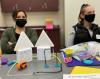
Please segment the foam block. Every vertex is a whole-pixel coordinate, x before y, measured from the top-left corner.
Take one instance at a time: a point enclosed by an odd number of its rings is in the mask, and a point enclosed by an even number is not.
[[[6,65],[8,61],[8,59],[4,57],[1,58],[1,63],[2,65]]]

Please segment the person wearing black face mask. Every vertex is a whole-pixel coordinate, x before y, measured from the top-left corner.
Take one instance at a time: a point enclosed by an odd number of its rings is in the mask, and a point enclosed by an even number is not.
[[[10,54],[14,54],[15,53],[14,50],[16,44],[21,32],[24,31],[33,44],[33,46],[36,42],[38,37],[35,30],[28,28],[25,27],[25,26],[27,22],[27,16],[25,11],[21,10],[17,10],[13,12],[12,16],[15,23],[15,29],[14,27],[6,29],[3,33],[1,39],[1,49],[3,53]]]
[[[27,22],[27,20],[25,19],[16,19],[16,25],[22,28],[24,27]]]
[[[91,23],[92,22],[93,22],[95,18],[95,14],[87,14],[89,15],[85,15],[85,20]]]
[[[67,40],[66,41],[66,45],[65,43],[66,47],[67,47],[77,44],[86,42],[93,41],[100,42],[100,27],[98,27],[98,25],[94,23],[93,23],[95,19],[95,13],[94,9],[91,5],[87,4],[83,4],[81,7],[78,19],[79,22],[75,25],[73,26],[73,30],[72,31],[69,35]]]

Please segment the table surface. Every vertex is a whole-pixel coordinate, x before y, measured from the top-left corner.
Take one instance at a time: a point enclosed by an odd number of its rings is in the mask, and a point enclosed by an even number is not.
[[[12,68],[12,69],[9,74],[8,76],[7,73],[11,67],[12,66],[4,65],[1,67],[0,68],[0,75],[1,79],[63,79],[63,74],[69,74],[71,71],[73,67],[66,67],[66,66],[63,62],[62,67],[62,72],[56,73],[37,73],[35,72],[42,71],[55,71],[60,69],[58,68],[56,68],[54,67],[55,63],[53,60],[52,62],[50,61],[46,62],[48,63],[50,67],[49,68],[45,68],[44,65],[44,61],[41,61],[37,60],[34,58],[32,62],[26,64],[29,66],[24,70],[20,71],[19,72],[16,68],[16,66]],[[9,59],[7,60],[12,60],[16,59],[16,56],[12,54],[13,55],[5,55],[3,56]],[[61,57],[62,59],[62,56]]]

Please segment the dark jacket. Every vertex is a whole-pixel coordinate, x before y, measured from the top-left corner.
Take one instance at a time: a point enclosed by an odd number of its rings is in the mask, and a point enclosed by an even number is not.
[[[9,54],[13,53],[12,54],[14,53],[14,49],[17,42],[16,35],[15,28],[9,28],[5,30],[2,35],[1,40],[1,49],[3,53]],[[25,31],[26,34],[33,44],[34,46],[38,38],[35,30],[28,28],[26,28]],[[13,43],[10,47],[8,43],[9,42]]]
[[[96,35],[100,35],[100,27],[97,26],[99,25],[93,24],[92,23],[92,27],[90,29],[93,33],[92,37],[91,37],[89,32],[88,29],[87,29],[81,24],[77,24],[74,26],[73,27],[75,31],[75,35],[73,44],[75,45],[76,44],[86,42],[93,41],[100,42],[100,39],[98,39],[97,40]]]

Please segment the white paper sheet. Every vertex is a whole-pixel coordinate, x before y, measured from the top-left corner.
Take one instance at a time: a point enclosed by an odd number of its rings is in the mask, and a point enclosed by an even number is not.
[[[64,74],[63,77],[63,79],[100,79],[100,74]]]
[[[43,30],[40,36],[39,37],[38,41],[36,43],[35,47],[39,47],[42,46],[40,47],[44,46],[47,47],[45,46],[49,47],[47,46],[52,47],[54,47],[54,45],[44,30]]]
[[[48,48],[39,48],[38,46],[37,51],[37,60],[45,60],[45,58],[46,56],[46,60],[51,60],[51,51],[50,47]],[[44,55],[45,52],[45,56]]]
[[[34,46],[30,40],[24,32],[21,32],[21,33],[18,40],[14,49],[14,51],[16,51],[28,48],[33,47],[34,47]]]
[[[16,57],[18,62],[21,60],[26,60],[24,61],[28,62],[32,61],[32,48],[27,48],[27,49],[16,51],[16,56],[18,57]]]

